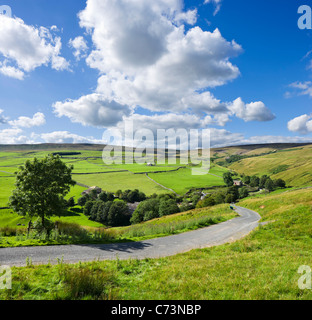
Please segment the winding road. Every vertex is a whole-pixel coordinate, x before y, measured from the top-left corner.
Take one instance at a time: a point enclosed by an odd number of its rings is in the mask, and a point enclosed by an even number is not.
[[[117,258],[121,260],[128,259],[135,259],[156,258],[172,256],[181,253],[187,252],[194,249],[199,249],[211,247],[233,242],[246,236],[257,227],[261,218],[259,214],[251,210],[236,206],[235,211],[241,216],[231,220],[205,228],[172,236],[137,242],[100,245],[69,245],[65,246],[33,247],[5,248],[0,249],[0,265],[17,266],[25,266],[28,257],[34,265],[41,264],[54,264],[61,259],[65,263],[74,263],[99,260],[113,260]]]

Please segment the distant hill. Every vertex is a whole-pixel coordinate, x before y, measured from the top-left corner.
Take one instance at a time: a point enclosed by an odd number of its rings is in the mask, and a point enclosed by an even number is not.
[[[289,186],[299,187],[300,186],[312,186],[312,144],[293,144],[291,145],[281,145],[267,146],[257,149],[242,149],[241,147],[235,150],[231,148],[223,150],[214,153],[214,162],[220,164],[224,165],[240,174],[250,175],[268,175],[275,179],[279,179],[280,178],[286,181]],[[235,160],[231,163],[226,163],[231,159]]]
[[[98,151],[102,151],[105,146],[106,145],[84,144],[26,144],[24,145],[0,145],[0,151],[42,151],[75,150],[85,150]]]

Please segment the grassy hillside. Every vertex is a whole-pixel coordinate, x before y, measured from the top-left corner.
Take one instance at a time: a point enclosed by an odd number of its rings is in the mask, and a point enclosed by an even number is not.
[[[308,265],[312,267],[312,241],[311,232],[312,228],[311,209],[312,204],[311,189],[288,192],[278,195],[265,196],[246,199],[239,204],[258,211],[266,222],[270,223],[261,227],[243,240],[223,246],[201,250],[196,250],[169,258],[157,259],[97,262],[67,266],[63,265],[20,268],[13,268],[13,290],[9,292],[0,291],[0,299],[117,299],[138,300],[161,299],[166,300],[185,299],[190,300],[194,299],[203,300],[215,299],[280,300],[312,299],[312,290],[299,290],[298,285],[299,276],[298,269],[301,265]],[[87,284],[97,283],[96,287]]]
[[[241,160],[232,164],[229,168],[241,174],[252,175],[262,175],[266,174],[271,176],[274,180],[280,178],[286,181],[289,186],[305,186],[312,185],[312,145],[311,145],[288,149],[280,150],[273,154],[249,158]]]

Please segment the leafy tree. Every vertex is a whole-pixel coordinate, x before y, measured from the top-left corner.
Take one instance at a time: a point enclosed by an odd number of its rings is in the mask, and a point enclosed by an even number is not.
[[[97,215],[99,208],[103,203],[104,205],[104,202],[100,200],[96,200],[98,201],[94,201],[92,207],[90,211],[90,220],[95,221],[97,219]]]
[[[91,211],[95,202],[95,201],[90,200],[88,201],[87,201],[84,207],[83,211],[84,215],[89,216],[91,216]]]
[[[108,218],[109,211],[113,203],[113,202],[109,201],[111,202],[103,202],[98,206],[97,215],[95,219],[95,221],[96,221],[103,224],[108,226],[109,225]]]
[[[225,202],[225,198],[226,196],[224,192],[218,192],[214,194],[212,195],[214,196],[212,196],[214,200],[216,205],[221,204],[223,204]]]
[[[252,176],[250,182],[250,186],[253,187],[259,187],[260,181],[259,177],[255,176]]]
[[[223,174],[223,178],[226,185],[226,186],[231,187],[229,186],[233,186],[234,182],[232,176],[233,175],[229,172],[227,172]]]
[[[249,196],[249,192],[247,188],[246,187],[242,187],[239,191],[239,198],[241,199],[245,198]]]
[[[78,205],[82,207],[84,207],[88,200],[90,200],[89,195],[85,194],[87,195],[85,195],[82,197],[78,199]]]
[[[106,202],[108,201],[108,196],[106,192],[101,192],[98,197],[101,201]]]
[[[75,206],[75,202],[74,197],[71,197],[71,198],[67,200],[67,207],[70,208],[74,207]]]
[[[180,210],[175,200],[171,199],[168,200],[162,201],[161,200],[159,207],[159,215],[160,217],[169,215],[174,214],[180,212]]]
[[[156,198],[157,199],[153,198],[154,199],[149,199],[145,201],[141,202],[133,214],[131,221],[132,224],[137,224],[142,222],[145,221],[159,217],[159,212],[160,200]]]
[[[64,198],[70,190],[70,188],[76,184],[72,179],[72,174],[73,166],[68,166],[57,156],[50,155],[41,160],[36,158],[32,161],[28,160],[23,167],[22,165],[16,175],[15,189],[10,199],[10,206],[14,211],[20,215],[27,216],[31,218],[36,217],[40,218],[43,229],[46,229],[45,220],[54,215],[61,215],[65,210],[65,203]]]
[[[261,189],[265,188],[265,186],[267,179],[268,179],[270,178],[266,175],[263,175],[260,179],[259,186]]]
[[[216,203],[213,196],[211,195],[207,196],[206,195],[205,199],[198,202],[196,208],[202,208],[214,206]]]
[[[286,183],[285,181],[281,179],[278,179],[273,181],[274,182],[274,186],[277,188],[286,188]]]
[[[274,190],[274,185],[273,181],[269,178],[268,180],[267,178],[265,185],[265,189],[266,189],[270,192]]]
[[[129,209],[126,203],[122,201],[116,201],[118,202],[113,202],[111,206],[110,207],[107,218],[107,225],[113,227],[121,226],[125,226],[129,224],[130,220],[130,214]]]
[[[242,181],[243,181],[244,184],[249,185],[250,185],[251,180],[250,176],[244,176]]]

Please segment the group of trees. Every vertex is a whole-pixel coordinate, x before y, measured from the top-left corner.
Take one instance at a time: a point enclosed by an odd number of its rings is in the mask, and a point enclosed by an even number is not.
[[[117,197],[122,200],[127,202],[130,203],[142,202],[142,201],[146,200],[146,195],[142,192],[137,189],[133,190],[127,190],[123,191],[119,190],[116,192],[116,197]]]
[[[129,225],[131,216],[129,209],[127,205],[124,201],[109,201],[105,202],[99,199],[93,201],[89,201],[85,204],[84,209],[84,213],[90,220],[95,221],[101,223],[106,226],[112,227],[123,226]]]
[[[272,180],[269,175],[264,175],[260,177],[259,177],[255,175],[251,176],[247,176],[243,175],[242,180],[243,184],[253,188],[257,188],[264,189],[268,190],[269,192],[273,191],[278,188],[284,188],[286,187],[286,183],[284,180],[280,179]],[[226,172],[223,176],[224,181],[227,186],[228,187],[233,186],[234,182],[233,178],[234,174],[230,172]],[[246,188],[243,192],[241,193],[246,193]]]
[[[177,204],[177,199],[172,195],[157,195],[159,196],[154,195],[151,198],[141,202],[133,214],[130,222],[133,224],[137,224],[146,221],[180,212],[180,208]]]
[[[286,187],[286,183],[284,180],[280,179],[272,180],[269,176],[265,175],[264,175],[259,178],[260,177],[253,175],[255,176],[243,176],[242,181],[244,184],[249,186],[253,188],[257,188],[264,189],[268,190],[270,192],[275,190],[276,189],[281,188],[285,188]]]
[[[131,214],[127,203],[132,203],[144,201],[146,199],[146,195],[142,192],[136,189],[135,190],[117,191],[115,195],[109,192],[102,192],[99,194],[94,190],[80,198],[78,201],[78,204],[83,207],[83,212],[91,221],[95,221],[103,224],[110,227],[130,225]]]

